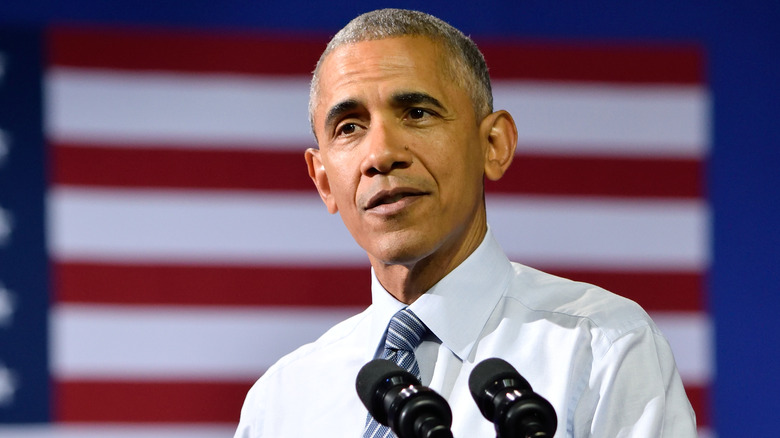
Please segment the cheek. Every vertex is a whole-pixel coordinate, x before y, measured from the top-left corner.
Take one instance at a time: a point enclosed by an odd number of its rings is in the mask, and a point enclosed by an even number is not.
[[[454,215],[467,214],[482,203],[484,187],[484,167],[481,157],[476,153],[461,149],[457,153],[453,152],[449,157],[439,160],[436,164],[439,186],[445,199],[445,205],[450,207],[450,213]]]
[[[343,198],[350,192],[354,193],[355,186],[353,182],[357,170],[350,154],[331,151],[323,163],[326,171],[332,192],[339,199]]]
[[[439,176],[441,182],[447,181],[448,185],[455,187],[473,187],[475,183],[481,181],[484,170],[484,161],[476,141],[464,142],[463,137],[449,137],[437,145],[435,149],[436,153],[432,154],[428,161],[432,167],[432,172]]]
[[[346,200],[350,199],[350,193],[353,191],[348,182],[343,178],[336,178],[335,180],[331,178],[331,188],[335,198],[339,204],[339,208],[345,208],[349,206],[344,205]]]
[[[337,177],[331,179],[331,191],[338,210],[345,221],[357,215],[357,209],[356,202],[359,182],[359,178],[354,177],[353,173],[348,173],[343,169],[333,169],[337,172],[331,173]]]

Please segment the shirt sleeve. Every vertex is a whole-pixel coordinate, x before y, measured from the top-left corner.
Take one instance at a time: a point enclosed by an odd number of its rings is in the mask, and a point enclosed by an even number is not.
[[[264,413],[263,400],[266,398],[262,396],[262,379],[255,383],[248,393],[241,410],[240,418],[234,438],[259,438],[263,437],[263,423]]]
[[[686,395],[668,342],[651,322],[650,325],[637,328],[621,336],[609,345],[605,353],[599,358],[595,358],[589,381],[575,411],[573,437],[685,438],[697,436],[695,415]]]

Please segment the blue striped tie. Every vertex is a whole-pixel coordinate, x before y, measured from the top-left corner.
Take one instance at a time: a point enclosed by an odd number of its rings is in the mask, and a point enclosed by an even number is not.
[[[414,351],[420,344],[427,329],[421,320],[408,308],[404,308],[394,315],[388,326],[383,358],[393,361],[420,379],[420,372]],[[396,438],[389,427],[380,424],[368,413],[363,438]]]

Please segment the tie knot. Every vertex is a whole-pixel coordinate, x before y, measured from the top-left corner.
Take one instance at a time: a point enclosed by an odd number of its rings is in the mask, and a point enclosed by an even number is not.
[[[423,322],[408,308],[404,308],[396,313],[391,320],[388,326],[387,338],[385,347],[397,350],[412,351],[420,345],[422,338],[427,331],[427,329]]]

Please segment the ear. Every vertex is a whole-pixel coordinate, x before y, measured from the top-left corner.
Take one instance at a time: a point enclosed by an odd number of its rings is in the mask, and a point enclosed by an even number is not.
[[[480,132],[483,143],[483,150],[485,154],[485,176],[492,181],[496,181],[502,177],[511,163],[514,156],[518,137],[516,125],[511,115],[507,111],[501,110],[489,115],[480,123]]]
[[[305,152],[305,160],[307,164],[309,175],[316,187],[321,198],[325,204],[330,214],[334,214],[339,210],[330,189],[328,177],[322,162],[319,149],[309,148]]]

